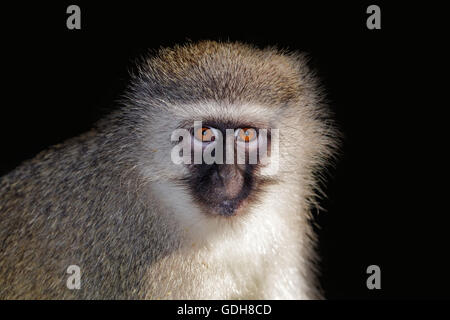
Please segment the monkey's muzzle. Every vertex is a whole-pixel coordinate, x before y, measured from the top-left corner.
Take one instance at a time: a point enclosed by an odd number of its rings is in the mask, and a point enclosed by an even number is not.
[[[210,165],[202,164],[195,169],[194,175],[195,177],[192,182],[192,186],[194,193],[196,199],[200,202],[202,207],[209,213],[218,215],[229,216],[235,215],[243,204],[244,200],[249,196],[252,184],[252,175],[246,165],[226,164],[214,164]]]

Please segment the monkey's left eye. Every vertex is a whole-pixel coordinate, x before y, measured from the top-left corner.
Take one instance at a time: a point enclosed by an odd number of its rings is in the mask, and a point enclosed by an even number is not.
[[[236,135],[237,139],[240,141],[248,143],[254,141],[257,137],[257,133],[255,129],[251,128],[242,128],[237,130]]]

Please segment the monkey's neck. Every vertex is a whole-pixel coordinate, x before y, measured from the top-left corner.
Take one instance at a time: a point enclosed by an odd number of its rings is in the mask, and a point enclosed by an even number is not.
[[[239,216],[228,218],[207,216],[194,205],[188,194],[175,190],[176,186],[158,184],[153,188],[166,205],[167,213],[174,218],[181,232],[180,247],[169,259],[176,261],[183,261],[183,276],[197,282],[195,273],[206,268],[211,272],[210,277],[213,282],[214,274],[228,280],[228,288],[236,285],[241,282],[247,282],[244,287],[253,289],[248,292],[240,292],[244,298],[294,298],[299,299],[311,297],[311,282],[306,278],[311,274],[308,262],[313,252],[308,246],[309,226],[304,218],[306,214],[302,212],[302,203],[298,197],[293,198],[293,193],[279,192],[286,189],[282,186],[274,186],[267,194],[278,194],[278,197],[266,197],[256,204],[249,207],[249,211]],[[210,298],[233,298],[222,292],[220,297],[212,295]],[[170,194],[178,194],[177,199],[171,199]],[[196,283],[199,286],[211,284]],[[186,271],[191,270],[193,275]],[[200,294],[198,298],[203,298]]]

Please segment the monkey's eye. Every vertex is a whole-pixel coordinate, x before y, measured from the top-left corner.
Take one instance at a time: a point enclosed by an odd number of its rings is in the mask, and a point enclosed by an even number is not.
[[[194,130],[193,134],[195,139],[202,142],[207,143],[215,141],[216,139],[217,134],[216,129],[208,127],[203,127],[199,128],[194,128]]]
[[[244,142],[249,143],[253,141],[257,138],[257,133],[255,129],[251,128],[240,128],[242,129],[238,129],[236,133],[236,136],[238,140]]]

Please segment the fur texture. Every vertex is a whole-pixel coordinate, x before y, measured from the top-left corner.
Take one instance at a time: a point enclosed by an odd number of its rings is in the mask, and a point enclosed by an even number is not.
[[[318,85],[303,56],[270,48],[262,50],[243,44],[206,41],[162,50],[153,57],[143,59],[118,110],[98,123],[92,131],[42,152],[33,159],[26,162],[0,179],[0,298],[15,299],[253,299],[299,299],[320,298],[320,291],[315,280],[314,263],[314,238],[309,219],[321,172],[333,154],[336,143],[336,133]],[[270,181],[255,188],[242,214],[231,217],[207,215],[185,182],[191,173],[186,165],[175,165],[170,158],[171,132],[195,120],[247,123],[262,128],[278,128],[280,133],[279,171],[267,177],[261,169],[255,172],[259,181]],[[66,268],[74,264],[81,268],[81,290],[68,290]]]

